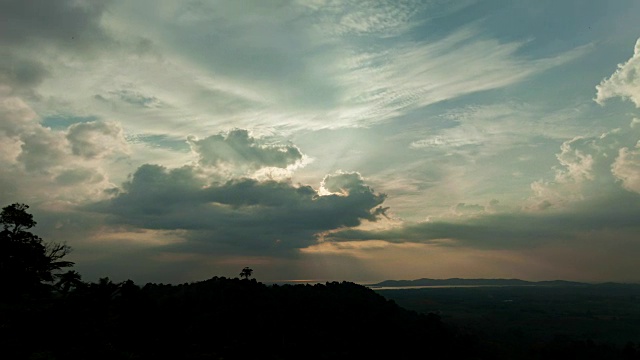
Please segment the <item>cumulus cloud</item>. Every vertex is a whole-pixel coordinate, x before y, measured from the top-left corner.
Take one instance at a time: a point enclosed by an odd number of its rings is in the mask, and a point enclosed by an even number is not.
[[[565,141],[561,146],[561,152],[556,156],[563,169],[556,172],[556,180],[559,182],[581,182],[587,180],[591,180],[594,178],[593,171],[593,166],[594,160],[593,155],[583,152],[580,148],[575,146],[577,144],[582,143],[583,146],[585,142],[588,144],[588,141],[583,141],[585,139],[577,137],[569,141]]]
[[[638,39],[635,45],[634,52],[631,58],[625,64],[619,64],[616,72],[596,86],[597,91],[596,102],[603,104],[608,99],[618,96],[631,101],[640,109],[640,39]]]
[[[28,104],[18,97],[10,95],[0,99],[0,149],[2,153],[0,164],[3,170],[0,174],[0,196],[6,201],[27,201],[31,198],[31,204],[62,200],[71,203],[80,203],[89,199],[93,201],[106,196],[105,190],[113,187],[103,167],[106,163],[99,164],[93,161],[93,157],[103,156],[116,149],[121,145],[117,135],[122,136],[121,131],[116,124],[96,121],[82,124],[75,124],[66,129],[56,130],[41,125],[39,117]]]
[[[49,131],[45,128],[37,127],[32,131],[22,135],[20,140],[22,141],[21,152],[16,159],[24,165],[25,169],[32,172],[41,171],[46,171],[50,168],[64,163],[68,153],[68,143],[61,133]]]
[[[43,127],[38,123],[38,116],[21,98],[13,96],[7,96],[0,99],[0,140],[8,155],[6,159],[10,164],[19,164],[29,171],[45,171],[51,167],[61,164],[68,153],[68,143],[62,134]]]
[[[560,148],[560,152],[556,155],[559,165],[555,166],[555,177],[551,180],[542,179],[532,183],[533,196],[529,200],[533,203],[527,206],[531,209],[545,210],[554,207],[563,207],[577,201],[587,200],[591,198],[605,194],[615,193],[620,190],[620,183],[617,178],[630,175],[623,164],[628,156],[623,149],[635,145],[640,137],[640,130],[632,124],[627,128],[614,129],[599,136],[589,137],[577,137],[563,142]],[[624,151],[625,156],[620,159],[619,152]]]
[[[192,167],[168,169],[158,165],[147,164],[140,167],[123,186],[123,191],[112,199],[88,206],[92,210],[108,214],[114,224],[126,224],[145,229],[187,230],[187,242],[176,245],[180,251],[210,251],[223,247],[229,252],[248,253],[267,251],[276,254],[288,254],[292,250],[306,247],[314,243],[319,233],[344,227],[358,226],[363,221],[375,221],[382,214],[381,205],[386,197],[365,185],[359,175],[356,180],[351,174],[336,174],[325,178],[325,182],[346,184],[349,193],[321,195],[309,185],[295,185],[290,182],[262,181],[246,178],[236,179],[221,183],[212,183]]]
[[[531,185],[538,203],[530,208],[543,210],[562,204],[591,199],[606,194],[616,193],[621,187],[629,191],[636,192],[640,191],[640,166],[638,144],[640,136],[639,120],[634,118],[626,128],[616,128],[597,136],[588,137],[580,136],[564,142],[561,147],[561,152],[556,156],[560,164],[556,169],[556,175],[553,181],[536,181]],[[630,100],[640,108],[640,38],[636,43],[633,56],[624,64],[619,64],[617,71],[597,86],[596,102],[603,104],[607,99],[618,96]]]
[[[236,166],[253,170],[257,170],[261,168],[268,167],[286,168],[302,160],[303,155],[299,149],[293,145],[275,145],[265,144],[250,136],[248,130],[236,129],[223,136],[223,134],[213,135],[200,140],[193,137],[189,138],[189,143],[194,151],[199,155],[199,163],[204,166]]]
[[[620,149],[617,157],[612,165],[612,173],[622,182],[622,186],[626,189],[640,194],[640,145],[636,145],[635,149],[630,149],[626,147]]]
[[[70,126],[67,133],[66,137],[71,145],[72,154],[88,158],[94,158],[104,156],[111,153],[126,152],[127,145],[124,136],[124,132],[120,125],[114,122],[92,121],[91,122],[77,123]]]
[[[23,100],[18,97],[12,96],[1,96],[5,94],[0,93],[0,120],[0,135],[8,137],[15,137],[22,133],[26,129],[32,128],[36,125],[37,115]]]
[[[327,175],[323,180],[321,186],[324,189],[329,193],[331,193],[348,196],[351,192],[362,191],[368,191],[368,189],[364,184],[364,180],[359,173],[346,173],[340,172],[336,175]]]

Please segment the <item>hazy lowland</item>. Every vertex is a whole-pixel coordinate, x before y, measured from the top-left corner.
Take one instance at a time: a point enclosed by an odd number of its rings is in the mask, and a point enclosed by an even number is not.
[[[492,285],[464,286],[453,285],[465,279],[454,279],[451,286],[437,286],[418,288],[376,290],[386,298],[394,300],[401,307],[421,313],[436,313],[445,324],[472,335],[488,352],[499,358],[530,359],[548,357],[607,359],[636,359],[639,355],[637,347],[640,336],[640,285],[611,283],[585,284],[559,281],[513,285]],[[483,283],[506,283],[514,280],[476,279]]]
[[[236,278],[214,276],[207,280],[181,284],[114,282],[105,277],[96,282],[85,282],[64,258],[70,250],[66,245],[47,242],[29,231],[36,223],[24,204],[14,204],[3,208],[0,214],[0,279],[4,285],[0,298],[0,359],[394,359],[434,358],[439,359],[640,359],[640,284],[588,284],[558,281],[533,283],[515,279],[466,279],[395,281],[364,285],[348,282],[327,282],[323,284],[264,284],[253,278],[253,270],[245,266]],[[397,287],[431,285],[422,288],[402,289]]]

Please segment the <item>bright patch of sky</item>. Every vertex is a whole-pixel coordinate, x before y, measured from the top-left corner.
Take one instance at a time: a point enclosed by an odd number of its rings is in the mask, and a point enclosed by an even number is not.
[[[75,250],[71,256],[85,277],[131,278],[137,281],[175,282],[236,275],[245,266],[251,266],[259,280],[314,279],[363,281],[423,277],[512,277],[544,279],[640,281],[637,262],[630,255],[640,248],[636,221],[640,213],[640,4],[636,1],[345,1],[198,1],[140,0],[28,2],[13,0],[0,3],[0,200],[4,205],[21,201],[31,206],[39,223],[36,232],[47,240],[66,240]]]

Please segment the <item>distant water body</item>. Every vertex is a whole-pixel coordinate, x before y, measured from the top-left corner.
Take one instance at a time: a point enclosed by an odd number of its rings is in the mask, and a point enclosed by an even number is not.
[[[413,286],[376,286],[364,285],[373,290],[393,290],[416,289],[426,289],[433,288],[431,289],[442,288],[479,288],[502,287],[539,287],[545,285],[435,285]]]

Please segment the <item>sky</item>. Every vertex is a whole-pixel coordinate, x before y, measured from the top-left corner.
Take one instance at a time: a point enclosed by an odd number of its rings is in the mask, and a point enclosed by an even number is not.
[[[25,202],[38,224],[32,231],[47,241],[66,242],[73,250],[67,257],[88,282],[103,277],[138,282],[179,283],[203,280],[214,276],[237,277],[244,266],[252,267],[256,279],[265,282],[293,280],[374,282],[390,279],[443,278],[518,278],[528,280],[554,280],[640,282],[640,2],[634,0],[339,1],[327,0],[219,1],[213,0],[4,0],[0,2],[0,206]]]

